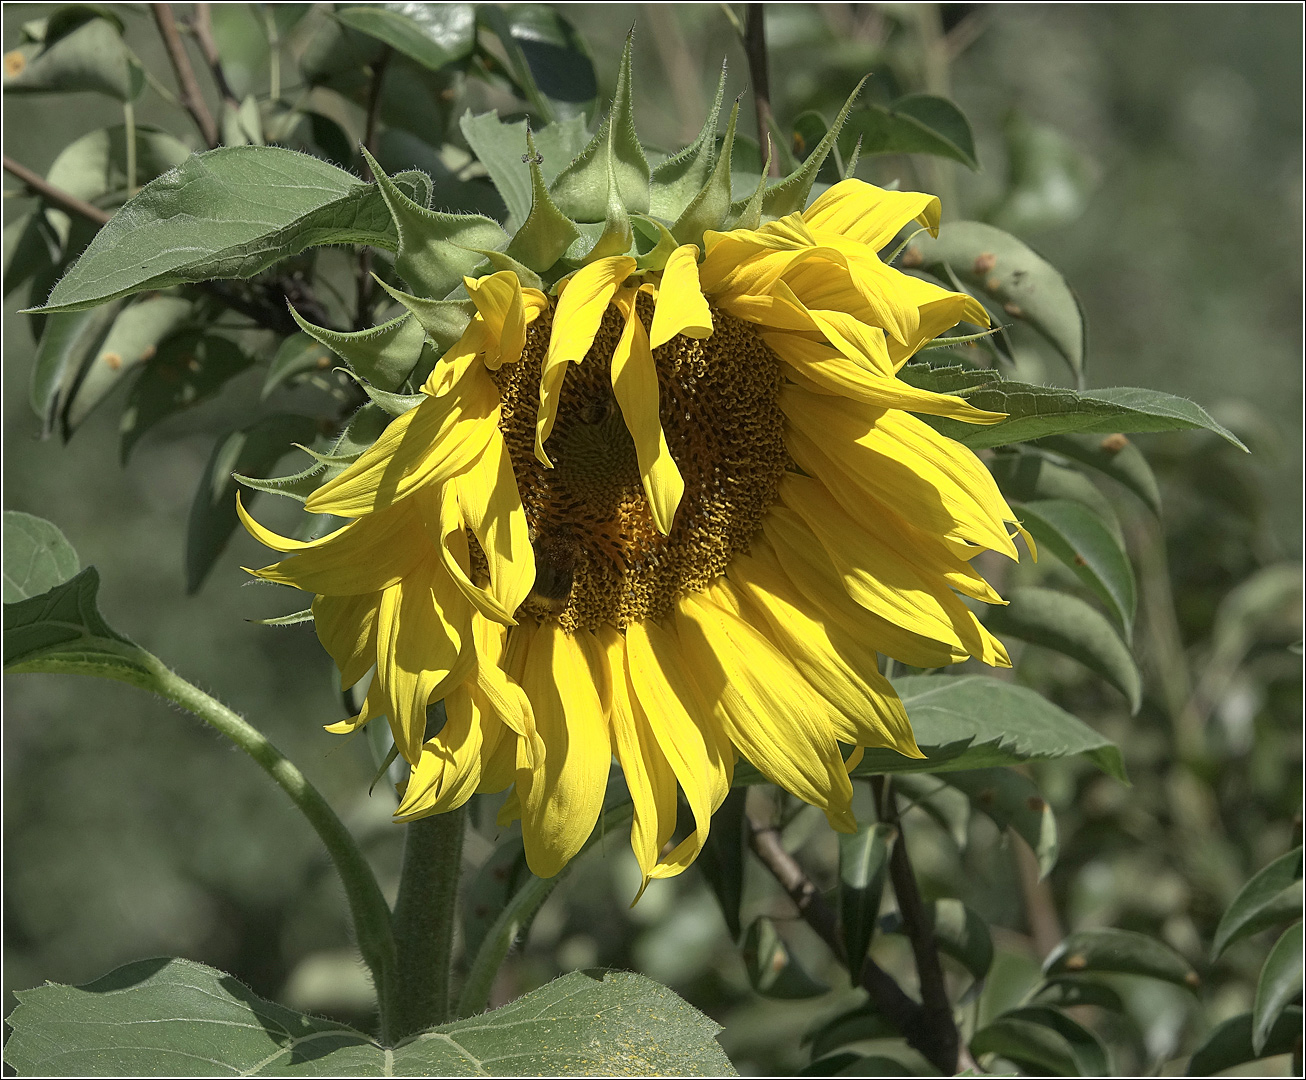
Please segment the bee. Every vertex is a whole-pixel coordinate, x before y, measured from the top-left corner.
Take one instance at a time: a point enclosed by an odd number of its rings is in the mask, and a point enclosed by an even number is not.
[[[553,616],[559,616],[569,604],[573,587],[578,545],[570,530],[566,529],[557,532],[545,533],[533,528],[531,542],[535,553],[536,579],[524,606],[536,612]]]

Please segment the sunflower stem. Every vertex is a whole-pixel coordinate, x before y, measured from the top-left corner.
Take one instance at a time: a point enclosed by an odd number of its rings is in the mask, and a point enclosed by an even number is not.
[[[407,826],[399,892],[394,911],[394,929],[397,959],[394,993],[382,1017],[383,1038],[387,1044],[452,1019],[451,975],[456,906],[467,808],[461,808],[414,821]]]

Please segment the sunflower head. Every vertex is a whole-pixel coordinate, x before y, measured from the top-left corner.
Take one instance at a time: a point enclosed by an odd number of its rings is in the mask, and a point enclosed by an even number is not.
[[[438,213],[411,200],[368,158],[399,232],[396,271],[406,290],[382,283],[406,312],[380,330],[345,336],[300,324],[336,351],[407,348],[413,396],[375,395],[396,414],[368,450],[327,460],[333,475],[306,499],[307,511],[348,519],[341,529],[308,543],[280,538],[240,511],[250,532],[288,557],[254,573],[311,592],[317,632],[349,687],[375,669],[360,714],[330,728],[344,733],[384,715],[410,771],[396,815],[402,821],[455,808],[475,793],[511,790],[501,818],[521,817],[528,862],[537,875],[556,874],[593,833],[615,761],[633,801],[632,845],[646,880],[680,873],[699,853],[740,758],[825,813],[835,829],[852,830],[850,771],[868,745],[922,757],[879,656],[930,669],[974,657],[993,665],[1009,661],[965,601],[1002,602],[970,563],[985,548],[1014,557],[1013,516],[985,468],[970,451],[936,433],[919,415],[990,424],[1001,417],[897,378],[908,358],[958,321],[989,324],[978,302],[897,270],[881,256],[904,228],[938,231],[939,200],[846,179],[808,200],[849,106],[794,175],[740,194],[730,187],[737,102],[717,143],[724,81],[697,141],[651,168],[632,124],[629,41],[611,111],[589,143],[559,168],[565,133],[477,118],[504,139],[520,137],[522,169],[501,161],[490,169],[513,210],[511,234],[489,218]],[[427,727],[428,705],[444,701],[442,726]]]

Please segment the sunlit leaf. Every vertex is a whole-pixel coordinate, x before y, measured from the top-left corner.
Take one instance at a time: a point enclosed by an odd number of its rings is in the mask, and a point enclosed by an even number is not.
[[[27,513],[5,510],[3,522],[3,603],[15,603],[43,593],[69,580],[79,571],[80,564],[77,554],[60,530],[51,522]]]
[[[475,43],[475,6],[467,3],[417,3],[394,2],[347,6],[336,9],[335,17],[345,25],[379,40],[430,69],[435,70],[470,55]]]

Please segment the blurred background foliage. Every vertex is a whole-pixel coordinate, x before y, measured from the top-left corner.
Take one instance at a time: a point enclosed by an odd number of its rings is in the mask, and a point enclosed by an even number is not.
[[[811,110],[829,119],[868,70],[867,100],[883,105],[922,90],[952,97],[971,121],[980,173],[938,158],[873,157],[858,170],[865,179],[938,191],[948,218],[985,219],[1026,239],[1064,273],[1080,297],[1089,324],[1088,384],[1149,386],[1197,399],[1253,449],[1249,457],[1207,432],[1137,437],[1161,483],[1161,524],[1125,489],[1102,484],[1119,517],[1140,577],[1141,604],[1132,646],[1145,674],[1142,710],[1059,653],[1018,646],[1015,674],[1120,744],[1133,785],[1127,788],[1076,759],[1031,768],[1060,826],[1060,861],[1043,883],[1024,844],[926,785],[903,822],[926,896],[958,896],[992,923],[996,957],[984,989],[968,1002],[973,1030],[1020,999],[1065,931],[1108,926],[1143,931],[1173,945],[1203,976],[1199,991],[1122,977],[1123,1014],[1082,1006],[1082,1016],[1110,1041],[1117,1071],[1172,1072],[1218,1022],[1248,1010],[1272,934],[1246,937],[1212,963],[1209,950],[1222,911],[1254,873],[1301,842],[1301,12],[1296,6],[767,4],[772,106],[786,134]],[[250,763],[164,704],[118,684],[45,676],[4,682],[4,993],[48,980],[80,984],[138,956],[182,955],[232,972],[265,997],[362,1024],[371,999],[330,867],[305,823]],[[6,288],[4,332],[4,506],[51,518],[104,578],[101,607],[114,625],[258,724],[331,798],[394,890],[401,840],[385,785],[366,795],[374,767],[364,741],[343,742],[320,731],[342,714],[330,664],[308,628],[251,625],[285,607],[239,570],[264,558],[256,543],[236,536],[197,595],[187,595],[183,537],[194,491],[216,440],[259,402],[266,366],[237,377],[222,396],[160,423],[119,466],[115,413],[98,409],[67,444],[44,440],[26,397],[34,350],[23,290]],[[723,1024],[722,1044],[742,1073],[791,1074],[815,1056],[804,1035],[862,1000],[771,879],[751,864],[745,879],[745,919],[770,914],[792,956],[832,990],[797,1002],[757,996],[701,873],[654,884],[633,909],[639,875],[624,839],[614,835],[553,894],[495,986],[497,1004],[578,966],[631,967],[664,982]],[[696,134],[725,56],[732,95],[748,88],[743,51],[725,5],[557,5],[593,56],[600,101],[612,93],[623,35],[636,23],[636,110],[643,139],[671,151]],[[360,87],[334,83],[308,15],[292,28],[284,6],[217,5],[226,71],[237,99],[268,100],[267,29],[286,21],[277,74],[283,98],[311,91],[319,119],[285,132],[348,165],[363,122]],[[382,165],[424,168],[438,180],[436,201],[454,209],[487,197],[456,126],[464,107],[522,110],[502,85],[457,73],[429,76],[403,61],[389,73],[380,106]],[[5,151],[42,175],[79,135],[121,122],[120,108],[103,95],[4,96]],[[785,840],[823,888],[837,883],[837,843],[816,812],[776,805]],[[129,46],[153,72],[168,68],[145,5],[117,5]],[[1062,368],[1015,332],[1016,373],[1027,381],[1065,381]],[[135,120],[190,133],[181,110],[147,92]],[[885,933],[873,945],[878,962],[912,984],[906,940]],[[483,807],[465,854],[472,875],[494,848],[493,811]],[[54,5],[5,4],[4,49]],[[1017,567],[1005,587],[1046,580],[1047,567]],[[4,204],[6,226],[32,205],[19,192]]]

